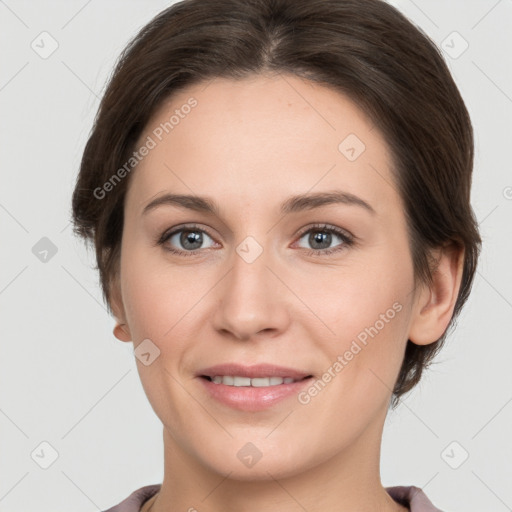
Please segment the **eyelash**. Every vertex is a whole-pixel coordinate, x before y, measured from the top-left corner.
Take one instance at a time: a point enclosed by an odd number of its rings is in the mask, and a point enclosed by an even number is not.
[[[309,250],[305,249],[308,256],[324,256],[344,250],[355,244],[355,237],[347,232],[333,226],[326,224],[315,224],[302,231],[298,236],[298,240],[306,234],[313,231],[335,234],[339,236],[343,243],[330,249]],[[163,246],[172,236],[183,231],[199,232],[207,234],[210,238],[214,238],[208,231],[196,225],[192,224],[190,225],[182,226],[171,231],[167,230],[157,239],[156,243]],[[177,255],[186,256],[195,256],[201,249],[189,251],[183,251],[165,246],[165,250]]]

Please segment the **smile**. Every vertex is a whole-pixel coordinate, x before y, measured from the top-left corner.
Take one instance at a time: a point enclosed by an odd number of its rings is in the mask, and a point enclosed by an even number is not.
[[[262,377],[252,378],[241,376],[215,376],[209,379],[216,384],[221,384],[229,386],[242,387],[246,386],[257,387],[266,387],[292,383],[303,379],[295,379],[291,377]]]

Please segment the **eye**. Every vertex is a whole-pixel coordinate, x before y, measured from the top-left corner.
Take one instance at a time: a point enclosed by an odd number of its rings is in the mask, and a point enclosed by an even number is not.
[[[308,251],[308,255],[326,255],[346,249],[354,244],[354,237],[347,232],[338,228],[324,224],[320,224],[309,228],[308,230],[302,233],[299,240],[306,238],[306,243],[310,244],[313,250]],[[330,247],[332,243],[336,241],[336,238],[342,242],[333,247]]]
[[[186,256],[194,254],[201,249],[212,247],[216,244],[215,243],[210,235],[204,230],[193,225],[191,226],[183,226],[178,229],[174,229],[171,231],[167,231],[159,238],[158,243],[163,246],[170,252]],[[204,247],[205,237],[214,243],[206,247]]]
[[[206,230],[200,228],[194,225],[187,225],[165,231],[156,242],[165,248],[166,251],[183,256],[193,256],[201,252],[201,249],[206,249],[214,247],[216,243]],[[355,237],[349,233],[336,227],[325,224],[318,224],[309,228],[301,233],[299,240],[306,239],[306,243],[311,244],[312,250],[307,251],[307,255],[317,256],[326,255],[346,249],[355,244]],[[331,248],[332,243],[337,239],[341,242]],[[204,244],[208,239],[212,242],[205,247]]]

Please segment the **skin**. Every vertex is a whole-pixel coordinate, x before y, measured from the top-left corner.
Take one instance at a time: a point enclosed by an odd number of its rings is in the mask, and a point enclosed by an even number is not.
[[[379,471],[381,437],[394,383],[398,375],[408,338],[416,344],[430,344],[443,334],[453,313],[462,274],[462,255],[448,247],[435,253],[439,263],[432,288],[414,285],[403,204],[394,184],[392,162],[385,139],[353,102],[338,92],[290,75],[258,75],[238,81],[220,78],[182,90],[156,112],[139,139],[139,145],[192,96],[199,102],[141,161],[132,175],[126,199],[119,275],[112,288],[112,305],[118,324],[114,331],[118,339],[138,345],[148,337],[161,353],[148,367],[136,359],[141,381],[153,409],[162,422],[165,454],[164,479],[160,493],[143,507],[154,512],[196,509],[200,512],[251,511],[406,511],[382,487]],[[295,395],[262,412],[242,412],[211,399],[195,374],[200,368],[231,361],[247,364],[265,362],[302,369],[318,378],[344,353],[362,330],[374,324],[396,302],[403,307],[308,404],[301,404]],[[278,209],[290,195],[335,190],[353,193],[373,206],[375,215],[356,205],[334,204],[284,215]],[[154,242],[169,228],[192,223],[208,231],[192,257],[173,254]],[[165,204],[143,215],[143,208],[154,198],[168,192],[208,196],[220,205],[220,217]],[[317,223],[326,223],[351,233],[358,241],[349,247],[336,235],[322,247],[300,232]],[[337,147],[351,132],[364,142],[366,149],[352,162]],[[252,236],[264,251],[250,264],[235,251],[247,236]],[[263,454],[253,467],[245,467],[236,454],[249,441]],[[165,245],[186,252],[177,235]],[[325,247],[342,249],[327,255],[318,251]]]

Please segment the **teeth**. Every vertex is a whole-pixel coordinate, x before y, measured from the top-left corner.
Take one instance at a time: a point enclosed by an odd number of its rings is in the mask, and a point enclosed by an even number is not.
[[[252,378],[237,376],[214,376],[211,382],[238,387],[246,386],[259,387],[264,387],[290,383],[295,382],[295,379],[288,377],[284,378],[278,377],[272,377]]]
[[[246,377],[240,377],[237,376],[233,377],[233,384],[235,387],[246,386],[250,386],[251,384],[251,379]]]

